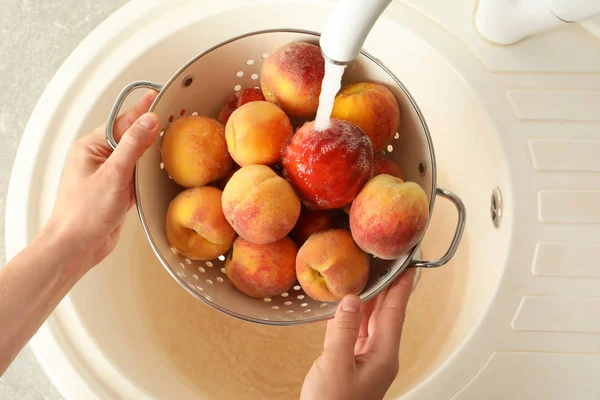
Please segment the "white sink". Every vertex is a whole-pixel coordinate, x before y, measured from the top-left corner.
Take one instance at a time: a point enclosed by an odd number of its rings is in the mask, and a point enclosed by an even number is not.
[[[562,393],[588,393],[599,385],[590,381],[580,388],[578,374],[568,375],[559,388],[534,366],[521,373],[533,377],[511,385],[511,365],[543,365],[545,354],[594,353],[600,349],[597,325],[582,330],[577,312],[568,323],[548,327],[546,302],[528,304],[527,296],[574,297],[600,292],[598,280],[564,276],[562,264],[554,267],[554,278],[532,271],[532,256],[539,242],[583,241],[586,232],[598,232],[596,224],[582,226],[570,212],[560,227],[544,222],[563,216],[553,201],[570,207],[570,197],[544,201],[540,189],[599,189],[598,166],[591,161],[592,175],[571,170],[578,161],[563,160],[558,174],[539,172],[531,156],[552,170],[550,149],[528,141],[533,138],[566,140],[567,155],[578,155],[560,129],[552,126],[552,92],[545,108],[530,105],[530,90],[570,89],[574,108],[600,91],[600,76],[588,73],[599,65],[576,59],[578,70],[561,75],[562,61],[556,61],[554,75],[541,74],[537,65],[554,62],[547,46],[572,46],[600,48],[599,40],[576,25],[506,50],[483,42],[464,21],[469,21],[475,1],[461,0],[451,9],[443,2],[415,2],[419,10],[395,1],[374,28],[364,47],[377,57],[403,81],[421,108],[432,134],[438,166],[438,184],[460,195],[468,210],[467,226],[460,248],[451,262],[441,269],[424,271],[410,303],[401,349],[401,373],[387,395],[391,399],[456,399],[505,398],[527,392],[532,399],[561,399]],[[168,275],[153,254],[135,214],[131,213],[116,251],[77,285],[32,342],[37,355],[66,398],[284,399],[297,397],[304,375],[322,348],[324,324],[285,328],[266,327],[237,321],[213,311],[189,295]],[[312,1],[281,2],[275,1],[229,1],[133,1],[100,26],[73,54],[49,86],[32,117],[18,155],[9,195],[7,229],[19,233],[8,238],[8,257],[24,246],[48,215],[70,141],[103,122],[121,87],[140,78],[163,83],[183,64],[199,52],[230,37],[250,31],[284,27],[319,31],[331,10],[332,2]],[[439,198],[422,250],[424,259],[439,258],[447,248],[457,221],[453,206]],[[595,118],[585,107],[576,115],[591,116],[589,121],[569,120],[569,110],[561,108],[563,129],[593,143]],[[495,187],[503,194],[503,218],[495,228],[490,213],[490,197]],[[579,371],[579,359],[553,360],[557,371]],[[515,60],[510,56],[523,50],[521,45],[540,50],[529,59]],[[583,215],[595,217],[594,211],[582,208]],[[577,91],[594,93],[579,100]],[[135,93],[127,103],[137,99],[141,93]],[[579,335],[576,345],[568,339]]]

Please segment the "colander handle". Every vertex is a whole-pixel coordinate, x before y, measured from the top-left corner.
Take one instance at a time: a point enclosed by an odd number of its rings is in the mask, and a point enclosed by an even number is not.
[[[119,94],[110,112],[106,126],[106,140],[113,150],[117,147],[117,143],[114,137],[114,125],[123,104],[128,95],[135,90],[141,88],[148,88],[159,92],[163,89],[163,85],[147,81],[136,81],[127,85]]]
[[[449,262],[449,261],[454,255],[460,243],[464,230],[466,222],[466,207],[460,198],[453,193],[445,189],[437,187],[436,192],[436,196],[441,196],[452,202],[458,211],[458,222],[451,245],[443,257],[434,261],[412,260],[410,265],[410,267],[429,268],[437,268],[442,266]]]

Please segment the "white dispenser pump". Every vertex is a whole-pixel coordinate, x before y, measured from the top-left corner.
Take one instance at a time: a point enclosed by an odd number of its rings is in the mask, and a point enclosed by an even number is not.
[[[367,36],[376,21],[392,0],[340,0],[334,11],[330,17],[322,33],[320,40],[320,44],[323,54],[327,61],[336,64],[347,64],[357,57],[361,50]]]

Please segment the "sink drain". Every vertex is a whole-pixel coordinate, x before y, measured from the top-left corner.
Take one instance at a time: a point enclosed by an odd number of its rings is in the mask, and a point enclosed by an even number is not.
[[[491,204],[490,208],[492,221],[495,227],[499,228],[502,218],[503,209],[502,196],[500,189],[497,187],[493,189],[491,197]]]

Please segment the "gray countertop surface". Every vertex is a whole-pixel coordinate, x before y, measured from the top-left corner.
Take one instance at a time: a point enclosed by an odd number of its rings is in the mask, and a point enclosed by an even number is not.
[[[16,152],[23,132],[33,110],[44,89],[60,66],[75,48],[96,26],[128,0],[103,0],[99,1],[85,0],[0,0],[0,85],[2,92],[0,99],[0,266],[6,263],[5,244],[5,208],[9,179]],[[55,400],[62,398],[38,364],[31,349],[27,346],[0,379],[0,400],[36,400],[40,399]]]

